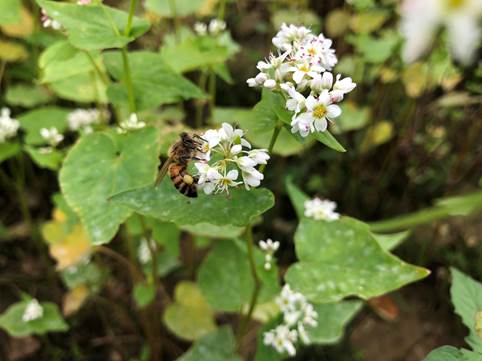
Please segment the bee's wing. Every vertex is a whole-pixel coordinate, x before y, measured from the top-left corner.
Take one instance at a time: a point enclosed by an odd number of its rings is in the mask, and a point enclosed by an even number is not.
[[[155,187],[157,187],[160,183],[166,174],[168,170],[169,166],[172,162],[173,158],[172,156],[169,156],[163,164],[157,176],[155,184]]]

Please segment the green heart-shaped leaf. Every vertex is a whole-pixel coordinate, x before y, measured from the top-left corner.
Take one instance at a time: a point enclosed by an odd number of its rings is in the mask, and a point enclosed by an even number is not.
[[[264,213],[274,205],[274,196],[268,189],[252,189],[248,191],[244,189],[233,189],[228,196],[224,194],[214,195],[199,194],[198,198],[188,198],[177,191],[167,176],[157,188],[153,185],[116,195],[112,198],[112,202],[128,207],[140,214],[153,217],[161,220],[175,223],[179,225],[195,225],[201,223],[207,223],[218,226],[245,226],[250,223],[258,216]]]
[[[188,99],[205,97],[202,90],[185,78],[172,70],[164,61],[160,54],[146,51],[138,51],[128,53],[128,59],[130,67],[133,86],[138,110],[155,108],[162,104],[169,103],[173,103]],[[110,74],[116,79],[120,81],[124,81],[124,74],[122,58],[120,52],[111,51],[104,54],[105,64]],[[108,92],[109,97],[114,104],[124,105],[127,101],[127,93],[123,84],[117,83],[110,86]]]
[[[476,333],[476,317],[479,312],[482,312],[482,284],[465,275],[453,267],[452,272],[453,281],[451,289],[451,294],[452,302],[455,308],[455,312],[461,317],[465,326],[468,327],[470,332],[468,337],[466,338],[466,342],[476,351],[482,354],[482,338]]]
[[[235,340],[231,328],[225,326],[215,331],[205,335],[195,342],[194,344],[184,355],[177,359],[177,361],[241,361],[241,358],[235,354]]]
[[[198,283],[209,304],[216,310],[221,311],[231,311],[236,312],[249,302],[254,286],[254,281],[251,272],[248,260],[248,256],[244,244],[238,241],[232,242],[219,241],[215,247],[204,261],[199,271],[198,278]],[[261,251],[255,249],[255,256],[257,271],[263,285],[260,294],[258,302],[261,303],[268,301],[280,290],[278,282],[278,271],[274,264],[270,270],[264,270],[264,257]]]
[[[68,330],[68,326],[63,319],[56,304],[45,302],[40,303],[44,313],[38,318],[27,322],[22,319],[27,306],[31,300],[30,298],[23,301],[18,302],[10,306],[0,317],[0,326],[12,336],[17,337],[24,337],[34,334],[41,335],[50,332],[62,332]]]
[[[384,294],[427,276],[430,272],[425,269],[407,264],[389,253],[384,251],[370,232],[367,225],[350,218],[342,218],[341,220],[329,222],[306,219],[302,219],[295,234],[296,253],[300,261],[289,268],[285,278],[292,288],[304,294],[307,298],[316,303],[332,302],[340,300],[347,296],[354,295],[366,299]]]
[[[68,203],[79,215],[94,244],[102,244],[110,241],[117,231],[119,225],[128,218],[132,211],[123,205],[109,201],[109,197],[117,193],[126,191],[141,187],[154,182],[158,165],[159,145],[158,140],[159,134],[156,128],[145,128],[140,130],[125,134],[119,134],[112,132],[96,133],[85,136],[70,150],[61,169],[59,178],[62,191]]]
[[[22,128],[27,132],[25,140],[27,144],[38,145],[47,143],[45,139],[41,136],[40,131],[43,128],[48,128],[55,127],[62,134],[67,128],[67,117],[69,113],[69,109],[50,106],[46,107],[38,108],[22,114],[17,117],[17,119],[20,123]]]
[[[89,50],[112,48],[122,48],[137,37],[143,34],[149,29],[150,25],[148,21],[141,19],[135,17],[132,22],[132,27],[129,36],[124,36],[124,30],[128,21],[128,13],[100,4],[93,4],[88,6],[84,6],[62,2],[49,1],[43,0],[37,0],[38,5],[47,11],[49,16],[58,21],[68,30],[68,38],[72,45],[79,48]]]

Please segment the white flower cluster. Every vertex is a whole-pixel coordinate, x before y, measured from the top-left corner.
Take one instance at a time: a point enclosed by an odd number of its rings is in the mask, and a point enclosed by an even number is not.
[[[259,243],[260,248],[264,251],[265,255],[265,262],[264,267],[266,270],[270,270],[272,266],[272,262],[274,253],[278,250],[280,244],[277,240],[273,242],[270,238],[265,241],[261,240]]]
[[[42,25],[44,28],[48,28],[50,27],[55,30],[60,30],[62,26],[62,24],[58,21],[50,17],[44,9],[41,9],[41,19]]]
[[[340,216],[339,213],[335,212],[337,205],[335,202],[328,200],[321,199],[317,197],[313,198],[315,199],[304,201],[304,209],[305,207],[304,216],[318,220],[333,221],[339,219]]]
[[[100,111],[94,108],[90,109],[77,109],[70,113],[69,112],[68,119],[67,117],[69,129],[73,131],[81,131],[87,134],[93,132],[93,125],[99,124],[102,119],[102,115]]]
[[[245,139],[243,130],[239,129],[234,129],[229,123],[223,123],[221,128],[217,130],[208,130],[201,137],[204,141],[202,148],[202,153],[198,155],[201,160],[195,163],[198,173],[198,187],[207,194],[224,192],[229,193],[229,188],[243,184],[248,191],[251,187],[258,187],[261,181],[265,176],[255,168],[261,164],[267,164],[267,161],[270,157],[265,149],[251,149],[250,143]],[[237,180],[241,171],[242,180]],[[214,163],[208,164],[212,157]]]
[[[274,347],[278,353],[287,353],[291,356],[296,355],[296,350],[295,345],[298,339],[305,344],[309,344],[310,340],[305,326],[313,327],[317,326],[317,321],[318,315],[314,308],[301,293],[295,292],[286,284],[283,288],[281,293],[276,302],[280,308],[283,315],[283,323],[275,328],[265,333],[263,341],[265,345]]]
[[[51,147],[56,147],[64,138],[64,136],[60,133],[59,132],[57,128],[53,127],[49,128],[41,128],[40,130],[40,134],[42,138],[48,142]]]
[[[200,22],[196,22],[194,25],[194,29],[196,33],[200,36],[205,36],[209,34],[209,35],[216,36],[218,35],[226,29],[226,24],[223,20],[217,19],[212,19],[208,24]]]
[[[119,133],[124,133],[127,131],[139,129],[144,128],[146,124],[145,122],[139,121],[136,113],[131,113],[133,114],[130,114],[129,118],[121,122],[119,127],[118,130]]]
[[[10,109],[6,108],[2,108],[0,114],[0,143],[4,142],[8,139],[15,137],[21,124],[16,120],[10,117]]]
[[[335,80],[331,70],[338,61],[332,46],[332,40],[322,34],[314,35],[310,29],[302,26],[289,25],[283,24],[280,30],[273,39],[273,43],[278,50],[277,54],[272,53],[266,61],[259,61],[257,65],[259,72],[257,76],[246,81],[250,87],[262,87],[281,92],[287,101],[285,106],[294,113],[291,124],[293,133],[298,133],[304,137],[316,131],[324,132],[327,128],[329,122],[341,114],[341,108],[336,104],[343,100],[344,95],[352,91],[357,85],[349,77],[341,79],[341,75],[337,75]]]
[[[43,315],[43,308],[40,304],[37,299],[32,299],[28,303],[22,316],[22,320],[23,322],[27,322],[35,320],[41,318]]]

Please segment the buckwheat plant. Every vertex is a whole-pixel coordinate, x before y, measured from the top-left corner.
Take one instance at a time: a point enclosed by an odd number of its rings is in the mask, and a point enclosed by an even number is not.
[[[323,132],[327,130],[328,123],[341,115],[341,109],[337,104],[342,101],[345,95],[353,90],[357,85],[348,77],[343,79],[339,73],[335,78],[331,71],[338,61],[332,46],[332,40],[321,34],[315,35],[307,27],[283,24],[280,30],[272,40],[278,52],[270,54],[267,60],[258,62],[257,67],[260,72],[253,78],[247,80],[248,85],[252,87],[262,87],[281,93],[286,100],[286,108],[294,113],[292,117],[291,128],[292,133],[299,133],[303,138],[314,132]]]
[[[259,186],[264,176],[256,167],[259,165],[265,165],[270,157],[265,149],[252,149],[251,144],[245,139],[243,130],[234,128],[229,123],[223,123],[221,128],[214,130],[209,130],[200,136],[204,142],[200,156],[201,160],[195,163],[199,177],[198,186],[207,194],[213,194],[224,192],[229,194],[229,188],[236,187],[242,185],[248,190]]]

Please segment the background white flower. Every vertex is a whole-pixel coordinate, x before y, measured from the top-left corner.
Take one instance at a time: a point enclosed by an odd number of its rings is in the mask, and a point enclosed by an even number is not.
[[[22,316],[22,321],[27,322],[28,322],[41,318],[43,315],[43,308],[40,304],[37,299],[32,299],[28,303]]]
[[[85,133],[91,133],[93,130],[93,126],[100,123],[104,115],[98,110],[93,108],[91,109],[77,109],[73,111],[69,114],[67,118],[69,129],[73,131],[82,131]]]
[[[328,200],[323,200],[317,197],[313,198],[315,199],[305,201],[304,206],[305,209],[304,214],[307,217],[312,218],[316,220],[320,220],[331,221],[339,219],[340,215],[335,211],[336,207],[337,206],[335,202]]]
[[[265,261],[264,268],[269,271],[272,267],[272,262],[274,253],[279,249],[280,243],[276,241],[273,242],[269,237],[266,241],[261,240],[260,242],[259,240],[259,245],[261,249],[265,254]]]
[[[124,132],[129,130],[133,130],[140,129],[145,127],[146,123],[138,120],[137,114],[133,113],[132,113],[127,120],[125,120],[120,123],[119,132]]]
[[[44,128],[40,129],[40,134],[42,138],[48,142],[50,146],[55,147],[64,139],[64,136],[60,133],[59,132],[57,128],[53,127],[49,128]]]
[[[447,31],[449,45],[451,52],[455,58],[464,63],[470,63],[474,58],[475,52],[480,43],[482,31],[480,21],[482,18],[482,1],[478,0],[405,0],[401,8],[402,19],[401,24],[401,31],[405,39],[402,55],[405,62],[412,62],[416,60],[424,54],[432,44],[435,33],[439,26],[444,26]]]
[[[1,109],[0,116],[0,143],[4,142],[8,139],[12,138],[16,136],[19,128],[20,128],[20,124],[16,119],[11,118],[10,114],[10,109],[5,107]]]
[[[310,341],[306,327],[313,327],[317,326],[317,321],[318,315],[313,306],[306,300],[305,296],[298,292],[293,291],[287,283],[282,289],[281,293],[275,300],[280,309],[283,314],[283,323],[275,328],[269,331],[264,334],[264,344],[275,348],[278,353],[287,353],[293,357],[296,353],[295,343],[299,340],[307,345]]]

